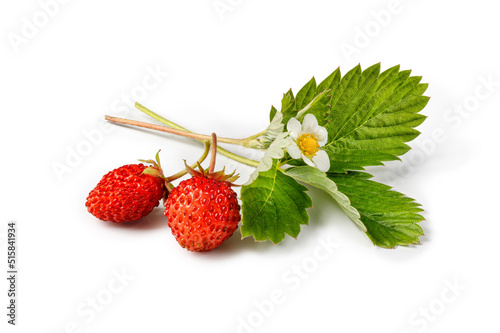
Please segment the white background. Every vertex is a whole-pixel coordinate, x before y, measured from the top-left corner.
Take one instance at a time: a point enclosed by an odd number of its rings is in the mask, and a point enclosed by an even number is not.
[[[500,91],[499,40],[500,23],[494,1],[367,0],[359,1],[293,1],[221,0],[229,9],[217,12],[212,1],[66,1],[30,1],[5,2],[0,5],[1,39],[0,85],[1,103],[1,268],[6,271],[6,223],[15,220],[18,226],[18,326],[7,325],[7,280],[0,282],[2,331],[15,332],[265,332],[464,332],[497,331],[500,293],[498,267],[498,138]],[[201,146],[191,140],[118,126],[99,137],[105,113],[145,121],[150,119],[120,99],[131,94],[151,109],[195,131],[242,138],[265,128],[271,105],[279,106],[282,94],[291,88],[296,92],[314,75],[319,82],[340,65],[343,74],[359,63],[365,68],[380,61],[383,70],[398,64],[429,83],[430,102],[423,112],[429,118],[418,128],[423,134],[410,145],[415,148],[398,162],[370,169],[377,179],[418,200],[425,209],[421,245],[391,250],[376,248],[327,195],[311,189],[315,208],[309,210],[310,226],[304,226],[297,240],[288,237],[278,245],[240,237],[239,231],[218,250],[201,254],[188,252],[175,243],[160,207],[140,223],[126,226],[102,222],[85,212],[85,197],[105,172],[141,158],[152,158],[159,148],[167,174],[181,170],[184,158],[193,162],[201,153]],[[253,169],[220,157],[217,166],[240,171],[243,183]],[[159,83],[149,79],[149,91],[141,87],[150,70],[160,70]],[[67,165],[62,175],[54,170],[54,165]],[[256,153],[229,147],[255,159]],[[90,143],[84,133],[94,133],[94,143]],[[70,152],[78,150],[86,155],[77,158]],[[320,245],[334,242],[329,252]],[[126,281],[115,279],[124,273]]]

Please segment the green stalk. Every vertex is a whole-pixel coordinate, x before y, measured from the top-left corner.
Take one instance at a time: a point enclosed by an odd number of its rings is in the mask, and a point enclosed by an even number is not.
[[[201,157],[197,160],[197,162],[190,166],[194,169],[206,159],[210,150],[210,141],[205,141],[205,148],[204,152]],[[166,177],[167,184],[182,177],[187,174],[187,170],[185,169],[173,175]]]
[[[136,108],[149,116],[154,119],[165,125],[178,130],[190,133],[193,133],[185,128],[159,115],[140,104],[136,102],[135,104]],[[241,163],[255,167],[259,165],[259,161],[252,160],[231,152],[219,146],[217,148],[218,152],[225,156]],[[254,139],[262,134],[262,132],[257,135],[250,137],[250,140]],[[204,142],[204,140],[196,139],[200,142]],[[239,140],[237,141],[243,141],[249,139]]]

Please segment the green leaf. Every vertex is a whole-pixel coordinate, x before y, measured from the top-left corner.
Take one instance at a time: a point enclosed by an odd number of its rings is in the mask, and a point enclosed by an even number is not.
[[[331,107],[325,126],[329,135],[328,142],[325,148],[330,157],[331,163],[331,172],[345,172],[349,170],[363,170],[367,166],[382,165],[384,161],[399,160],[398,156],[407,152],[411,148],[405,143],[416,138],[420,133],[414,128],[422,123],[426,117],[417,113],[425,107],[429,98],[421,95],[425,92],[428,84],[420,84],[421,77],[410,77],[410,71],[399,71],[399,66],[393,67],[380,74],[380,64],[376,64],[363,71],[359,65],[344,75],[336,87],[332,88]]]
[[[337,185],[324,173],[315,168],[308,166],[301,166],[292,168],[286,170],[286,174],[303,183],[311,185],[323,190],[329,194],[335,199],[342,209],[361,230],[366,232],[366,228],[360,220],[360,214],[351,204],[349,198],[338,190]]]
[[[317,117],[319,124],[323,126],[329,110],[328,103],[331,96],[330,95],[331,88],[326,85],[331,82],[327,81],[326,83],[322,82],[321,90],[317,88],[315,79],[314,77],[300,89],[295,98],[293,98],[293,94],[291,90],[287,92],[282,100],[283,124],[286,124],[290,118],[299,116],[302,117],[307,113],[312,113]],[[335,80],[335,75],[327,80]],[[302,114],[298,113],[302,110]]]
[[[286,93],[284,94],[281,103],[282,103],[281,112],[283,113],[294,110],[295,108],[295,99],[292,91],[291,89]]]
[[[423,211],[418,204],[413,199],[391,189],[389,186],[369,180],[372,176],[366,173],[356,172],[348,172],[347,174],[329,173],[327,175],[337,186],[339,191],[346,195],[349,199],[351,204],[360,214],[360,219],[366,228],[366,234],[375,245],[386,248],[393,248],[399,245],[403,245],[420,244],[419,237],[424,234],[418,223],[425,219],[418,213]]]
[[[339,83],[340,83],[341,73],[339,68],[338,68],[320,83],[317,88],[317,91],[322,91],[330,89],[333,93],[334,93]]]
[[[312,101],[316,94],[316,82],[314,77],[302,88],[301,88],[297,95],[295,99],[295,110],[299,110],[303,108]]]
[[[319,93],[305,106],[300,110],[298,110],[296,117],[300,122],[306,114],[310,113],[315,115],[316,117],[321,119],[324,118],[324,115],[328,109],[328,105],[325,102],[327,95],[330,91],[329,89],[326,90]]]
[[[289,176],[278,170],[276,160],[269,171],[259,173],[258,176],[251,184],[242,186],[241,192],[242,210],[242,220],[241,233],[243,237],[252,236],[259,241],[270,240],[274,243],[278,243],[284,239],[286,234],[296,238],[300,231],[300,225],[308,224],[309,217],[305,209],[312,206],[312,202],[309,196],[304,192],[308,189]]]

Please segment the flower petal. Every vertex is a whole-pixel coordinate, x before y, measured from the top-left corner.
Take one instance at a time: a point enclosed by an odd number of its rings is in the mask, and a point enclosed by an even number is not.
[[[291,144],[286,147],[286,149],[290,156],[294,159],[298,159],[301,157],[301,153],[300,149],[294,141],[293,143],[293,140],[289,138],[289,141],[291,141]]]
[[[301,130],[302,126],[300,122],[295,118],[291,117],[287,124],[287,129],[290,133],[290,135],[295,141],[301,134]]]
[[[316,167],[316,166],[313,161],[304,155],[302,155],[302,158],[304,162],[308,165],[312,167]]]
[[[320,146],[324,146],[326,143],[328,138],[328,134],[327,130],[323,127],[322,126],[318,126],[317,132],[313,133],[318,140],[318,142]]]
[[[312,159],[316,167],[321,171],[326,172],[329,170],[330,166],[330,160],[328,154],[323,150],[319,150],[316,154],[316,155],[312,157]]]
[[[304,133],[308,133],[312,134],[316,132],[318,128],[318,122],[315,116],[311,114],[306,114],[303,120],[302,125],[302,132]]]

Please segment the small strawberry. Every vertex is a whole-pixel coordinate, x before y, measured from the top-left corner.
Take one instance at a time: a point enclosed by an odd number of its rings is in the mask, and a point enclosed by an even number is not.
[[[223,171],[211,174],[206,172],[199,166],[201,172],[196,171],[186,165],[192,178],[183,181],[169,193],[166,203],[165,215],[168,220],[168,224],[173,234],[180,245],[190,251],[209,251],[219,246],[234,233],[241,218],[239,205],[236,193],[232,190],[230,182],[236,180],[238,176],[224,175]]]
[[[143,164],[135,164],[125,165],[107,173],[89,194],[86,201],[86,206],[89,212],[99,219],[106,221],[119,222],[117,223],[136,221],[150,213],[154,207],[158,206],[160,201],[166,192],[165,181],[159,163],[157,154],[157,163],[151,160],[145,161],[154,165],[148,168]]]

